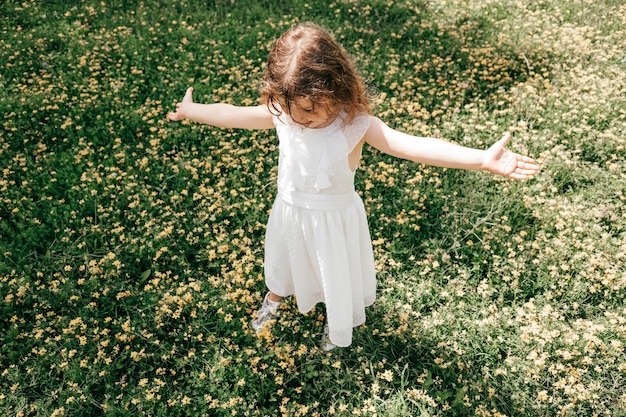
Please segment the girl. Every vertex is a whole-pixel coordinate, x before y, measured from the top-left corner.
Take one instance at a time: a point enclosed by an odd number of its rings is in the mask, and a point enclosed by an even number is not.
[[[373,252],[363,202],[354,189],[354,177],[364,142],[390,155],[420,163],[452,168],[482,170],[514,179],[527,179],[539,170],[533,159],[511,152],[505,148],[510,139],[509,133],[487,150],[471,149],[433,138],[414,137],[392,129],[379,119],[369,114],[369,104],[364,83],[344,50],[329,33],[313,23],[303,23],[289,30],[278,39],[271,50],[261,90],[261,105],[241,107],[223,103],[203,104],[193,103],[191,87],[168,118],[175,121],[187,119],[223,128],[276,129],[279,142],[278,192],[267,224],[265,244],[265,279],[269,291],[251,325],[258,333],[267,322],[278,317],[278,308],[283,297],[295,294],[300,312],[308,312],[319,302],[325,303],[327,316],[321,347],[325,350],[351,345],[353,328],[365,322],[365,308],[374,302],[376,285]]]

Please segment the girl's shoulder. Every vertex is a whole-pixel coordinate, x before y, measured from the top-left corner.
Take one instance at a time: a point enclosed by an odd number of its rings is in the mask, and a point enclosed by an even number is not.
[[[349,122],[345,123],[342,127],[343,134],[347,142],[349,149],[353,149],[363,138],[369,128],[370,122],[370,115],[365,113],[361,113],[354,116]]]
[[[366,113],[359,113],[354,116],[351,120],[347,120],[343,123],[342,127],[345,132],[356,134],[364,135],[369,127],[371,116]]]

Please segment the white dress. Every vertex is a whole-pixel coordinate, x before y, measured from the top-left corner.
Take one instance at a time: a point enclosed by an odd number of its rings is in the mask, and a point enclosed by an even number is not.
[[[265,241],[265,277],[268,288],[277,295],[286,296],[295,294],[299,310],[305,314],[320,302],[325,303],[331,343],[340,346],[350,346],[352,339],[352,328],[365,323],[365,308],[375,301],[376,284],[373,251],[363,202],[354,187],[354,173],[349,166],[348,155],[361,140],[369,126],[369,115],[356,116],[351,124],[344,126],[341,114],[330,126],[318,129],[308,129],[296,124],[287,114],[274,118],[279,144],[278,194],[272,208],[268,222]]]

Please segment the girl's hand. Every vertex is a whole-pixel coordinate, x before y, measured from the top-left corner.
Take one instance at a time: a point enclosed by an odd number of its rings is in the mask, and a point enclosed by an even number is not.
[[[539,167],[532,158],[512,152],[505,148],[512,136],[507,132],[501,139],[485,151],[485,155],[482,162],[482,168],[489,172],[513,179],[523,180],[531,177],[539,171]]]
[[[184,120],[186,117],[184,111],[186,104],[193,103],[192,95],[193,89],[191,86],[186,91],[186,92],[181,102],[176,104],[176,112],[172,112],[168,113],[168,119],[173,121],[177,121]]]

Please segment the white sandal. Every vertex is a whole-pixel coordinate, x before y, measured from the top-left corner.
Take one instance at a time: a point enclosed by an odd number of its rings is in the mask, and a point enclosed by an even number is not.
[[[332,343],[329,337],[329,331],[328,322],[326,321],[324,328],[321,345],[320,346],[321,349],[326,352],[330,351],[338,347],[338,346]]]
[[[274,320],[280,315],[278,310],[281,304],[281,301],[275,302],[269,300],[269,293],[267,293],[263,301],[261,308],[257,311],[255,319],[251,320],[251,326],[257,334],[261,331],[267,322]]]

